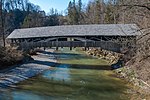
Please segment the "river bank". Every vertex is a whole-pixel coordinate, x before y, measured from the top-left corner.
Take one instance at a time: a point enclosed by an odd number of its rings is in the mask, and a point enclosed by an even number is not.
[[[128,63],[124,63],[124,66],[121,68],[113,70],[114,72],[115,74],[116,72],[117,77],[122,79],[128,81],[128,83],[132,85],[132,88],[128,90],[128,93],[132,95],[129,96],[131,96],[131,100],[149,100],[150,96],[150,85],[141,79],[139,77],[137,73],[132,68],[128,66]],[[123,56],[125,60],[130,59],[127,57],[130,55],[127,55],[127,56],[122,54],[116,53],[110,51],[104,50],[93,48],[89,49],[91,50],[85,51],[88,55],[90,55],[95,56],[99,58],[99,59],[103,59],[107,60],[110,64],[114,64],[115,63],[119,60],[120,56]]]
[[[141,79],[138,78],[138,76],[135,71],[131,69],[127,66],[125,66],[125,67],[114,70],[115,74],[116,72],[117,77],[122,79],[128,81],[128,83],[132,85],[132,89],[131,87],[128,91],[129,94],[131,94],[130,97],[131,99],[129,100],[149,100],[150,96],[150,87],[146,82]]]
[[[0,87],[14,87],[14,84],[18,83],[25,80],[29,78],[37,75],[41,73],[46,70],[52,68],[49,66],[53,66],[53,62],[57,62],[56,61],[53,55],[50,56],[52,57],[47,58],[43,55],[46,55],[43,50],[41,53],[37,53],[37,55],[31,57],[34,59],[34,60],[27,62],[23,64],[17,65],[11,67],[7,70],[4,70],[0,72]],[[49,50],[46,51],[48,52],[54,52],[54,50],[53,49],[49,49]],[[46,61],[48,62],[52,62],[50,63],[46,63]]]

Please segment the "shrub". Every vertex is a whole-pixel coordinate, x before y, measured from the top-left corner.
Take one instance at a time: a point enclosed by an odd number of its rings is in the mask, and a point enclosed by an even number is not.
[[[8,67],[7,66],[13,65],[20,62],[24,59],[24,55],[23,52],[17,50],[13,48],[9,47],[3,48],[5,47],[0,47],[0,69],[4,69]]]

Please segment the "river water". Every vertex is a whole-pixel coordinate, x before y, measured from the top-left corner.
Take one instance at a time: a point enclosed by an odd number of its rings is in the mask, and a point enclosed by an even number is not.
[[[115,77],[115,74],[111,71],[109,66],[105,60],[98,59],[90,56],[85,55],[83,52],[76,50],[70,51],[67,49],[63,49],[58,52],[53,53],[47,52],[46,56],[50,58],[53,54],[58,61],[53,68],[50,69],[37,76],[17,84],[17,88],[0,89],[1,94],[0,95],[0,100],[129,100],[129,99],[126,93],[125,93],[129,87],[126,82],[120,79]]]

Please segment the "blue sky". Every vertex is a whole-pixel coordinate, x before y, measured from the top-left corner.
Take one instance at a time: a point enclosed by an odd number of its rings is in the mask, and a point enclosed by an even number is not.
[[[46,11],[47,14],[50,10],[50,8],[53,8],[59,10],[57,11],[62,11],[63,10],[64,11],[67,7],[70,0],[33,0],[29,0],[30,2],[36,4],[34,5],[39,5],[40,6],[42,10]],[[82,0],[83,4],[87,4],[89,0]],[[75,0],[77,1],[79,0]],[[71,0],[72,1],[74,0]]]

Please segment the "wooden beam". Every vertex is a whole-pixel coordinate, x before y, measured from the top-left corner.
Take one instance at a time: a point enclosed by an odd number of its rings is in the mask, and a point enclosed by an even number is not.
[[[70,50],[72,50],[72,38],[70,38]]]
[[[84,46],[85,48],[85,52],[87,49],[87,41],[86,41],[85,42]],[[86,38],[85,36],[85,40],[86,40]]]
[[[56,50],[59,50],[58,43],[58,37],[56,40]]]
[[[27,41],[20,43],[23,44],[24,42],[24,46],[22,45],[20,46],[26,49],[27,48],[31,48],[42,47],[46,48],[47,47],[56,47],[56,51],[57,49],[58,51],[59,47],[69,47],[71,51],[73,48],[74,47],[85,47],[85,51],[86,50],[90,47],[102,47],[100,48],[112,51],[116,51],[116,52],[120,50],[121,46],[120,44],[115,43],[112,41],[84,41],[86,42],[78,41],[58,41],[58,38],[57,41],[41,42],[27,42]]]

